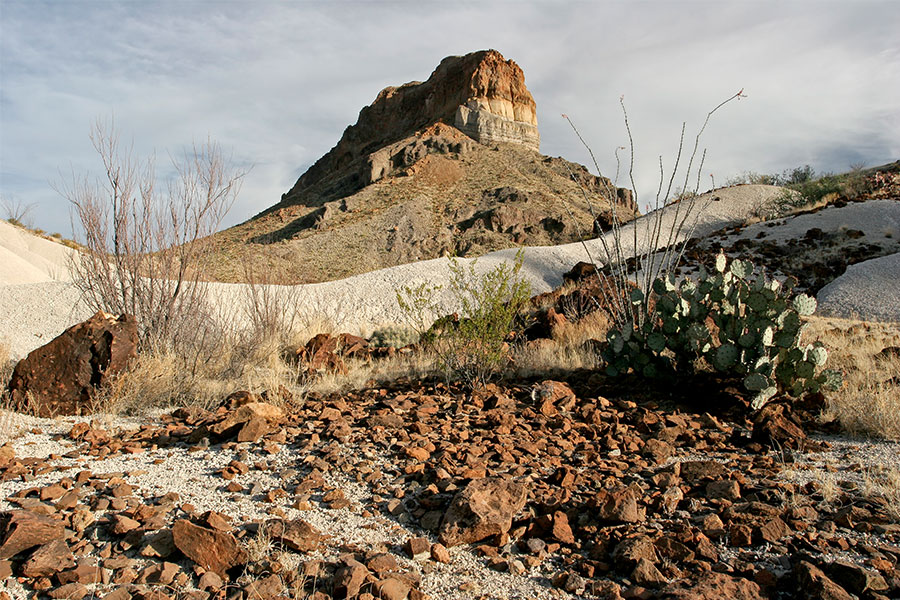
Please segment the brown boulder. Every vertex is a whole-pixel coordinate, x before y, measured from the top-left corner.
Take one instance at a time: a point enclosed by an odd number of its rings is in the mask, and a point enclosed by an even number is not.
[[[616,523],[632,523],[644,521],[646,517],[645,512],[638,507],[636,494],[628,487],[613,491],[602,490],[595,495],[590,503],[597,508],[597,517],[601,520]]]
[[[511,528],[513,518],[525,505],[528,494],[528,485],[510,480],[491,478],[475,479],[456,495],[444,516],[440,530],[440,542],[449,547],[476,542],[489,537],[507,532]]]
[[[65,530],[62,524],[57,520],[25,510],[15,510],[0,514],[0,560],[11,558],[24,551],[65,537]]]
[[[361,563],[349,556],[346,556],[341,559],[340,564],[336,570],[332,580],[333,592],[334,598],[345,598],[349,599],[358,597],[363,586],[371,572]]]
[[[89,319],[66,330],[51,342],[33,351],[16,365],[8,386],[13,401],[20,406],[27,406],[41,417],[84,414],[89,411],[91,398],[96,390],[108,382],[110,377],[123,370],[137,353],[138,336],[137,321],[133,316],[124,315],[117,318],[99,311]]]
[[[61,539],[57,539],[38,548],[23,565],[21,571],[22,575],[32,578],[52,575],[58,572],[75,567],[74,556],[65,541]]]
[[[725,597],[729,600],[762,600],[764,597],[758,584],[749,580],[716,572],[710,572],[699,575],[693,582],[685,581],[665,587],[658,597],[667,600],[721,600]]]
[[[802,561],[793,569],[800,593],[799,597],[808,600],[851,600],[853,596],[825,575],[823,571],[809,562]]]
[[[771,403],[762,407],[753,418],[752,439],[765,444],[772,444],[779,448],[789,448],[793,449],[802,448],[806,440],[806,434],[794,419],[789,408],[781,404]]]
[[[286,521],[278,519],[273,519],[266,522],[266,532],[274,540],[295,551],[304,553],[316,550],[325,537],[320,531],[302,519],[297,519],[290,521]]]
[[[231,533],[213,530],[196,525],[185,519],[180,519],[175,522],[172,530],[174,544],[181,552],[199,566],[223,576],[226,571],[234,566],[246,563],[248,558],[246,553]]]

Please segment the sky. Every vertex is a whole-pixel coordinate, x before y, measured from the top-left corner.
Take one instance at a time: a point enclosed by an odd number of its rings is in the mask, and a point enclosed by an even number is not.
[[[31,206],[31,225],[71,236],[70,204],[56,190],[76,176],[101,173],[101,164],[88,136],[95,121],[114,119],[117,130],[138,156],[155,155],[161,178],[167,177],[169,161],[197,141],[216,140],[237,169],[248,169],[239,197],[223,225],[234,225],[275,204],[305,170],[338,141],[343,131],[384,87],[427,78],[443,57],[492,48],[518,63],[537,104],[542,153],[588,164],[591,158],[560,114],[569,115],[595,154],[603,176],[616,176],[615,148],[629,145],[619,101],[623,95],[634,140],[635,180],[642,211],[656,194],[661,156],[667,177],[677,150],[682,123],[686,123],[689,147],[709,110],[741,89],[746,96],[723,107],[713,116],[700,143],[708,152],[700,182],[703,190],[747,171],[771,173],[810,163],[816,171],[845,171],[852,165],[878,166],[900,157],[900,1],[682,1],[674,0],[462,2],[341,1],[307,2],[179,0],[174,2],[83,0],[49,2],[0,0],[0,196],[6,204]],[[617,183],[631,188],[624,172]]]

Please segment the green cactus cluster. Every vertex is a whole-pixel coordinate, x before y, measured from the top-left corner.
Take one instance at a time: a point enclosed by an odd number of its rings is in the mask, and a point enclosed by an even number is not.
[[[401,325],[388,325],[374,330],[369,339],[369,343],[374,347],[388,347],[401,348],[418,342],[420,336],[413,328]]]
[[[700,362],[705,362],[724,374],[740,377],[745,388],[754,394],[752,406],[756,410],[781,391],[796,397],[806,392],[838,388],[841,383],[841,373],[822,369],[827,360],[827,350],[819,343],[801,346],[800,341],[804,326],[801,317],[812,315],[816,309],[816,299],[803,294],[791,297],[796,280],[789,279],[783,283],[771,278],[749,261],[735,259],[730,262],[721,251],[716,258],[714,271],[709,272],[701,266],[696,279],[686,278],[679,282],[671,275],[654,281],[652,288],[655,305],[655,317],[647,319],[641,327],[629,322],[623,327],[610,330],[603,354],[608,374],[612,376],[633,371],[646,377],[656,377],[675,372],[693,372]],[[636,288],[631,294],[631,300],[636,306],[644,302],[644,293]]]

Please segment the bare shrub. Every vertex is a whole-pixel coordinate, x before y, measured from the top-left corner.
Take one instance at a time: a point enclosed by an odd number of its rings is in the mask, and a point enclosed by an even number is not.
[[[699,216],[705,209],[707,204],[699,201],[699,189],[706,150],[700,151],[700,141],[713,115],[725,105],[744,96],[741,90],[719,104],[708,113],[694,140],[693,148],[682,173],[681,165],[685,149],[686,122],[682,124],[679,145],[670,174],[666,176],[662,156],[658,157],[660,177],[650,217],[632,225],[633,266],[629,266],[623,229],[625,222],[618,213],[616,202],[610,202],[612,240],[611,244],[602,234],[599,238],[601,246],[601,261],[611,276],[612,285],[604,288],[600,303],[617,328],[640,328],[646,321],[655,319],[655,308],[651,299],[653,282],[659,278],[667,278],[680,265],[687,242],[691,238]],[[623,96],[620,103],[628,139],[629,162],[627,171],[632,189],[634,202],[639,205],[639,197],[634,178],[634,140]],[[573,122],[567,115],[563,115],[588,152],[596,169],[601,171],[592,150],[582,137]],[[620,161],[617,148],[616,152],[617,168],[616,177],[608,186],[607,194],[614,199],[618,180]],[[583,186],[580,190],[592,213],[596,213]],[[582,236],[582,243],[591,263],[595,261]],[[640,292],[640,298],[631,292],[635,284]],[[682,178],[682,184],[676,188],[676,178]],[[673,204],[674,208],[663,211],[667,204]]]
[[[139,322],[141,346],[170,345],[181,350],[207,340],[211,328],[206,302],[206,286],[200,283],[209,262],[210,245],[206,237],[215,232],[238,194],[243,173],[232,169],[219,146],[210,140],[187,150],[180,159],[172,161],[176,176],[164,184],[157,181],[154,158],[140,159],[135,157],[131,146],[121,145],[116,127],[99,122],[92,128],[91,141],[103,164],[103,177],[73,176],[71,182],[59,186],[60,193],[69,200],[83,232],[83,249],[70,264],[74,283],[91,307],[116,314],[127,313],[136,316]]]
[[[6,197],[0,197],[0,207],[3,211],[5,220],[11,224],[21,227],[30,228],[31,224],[30,214],[36,204],[32,203],[26,204],[18,199],[13,199]]]

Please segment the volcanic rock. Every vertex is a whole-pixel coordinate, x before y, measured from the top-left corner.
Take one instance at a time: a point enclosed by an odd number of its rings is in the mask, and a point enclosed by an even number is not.
[[[527,499],[528,487],[524,484],[509,480],[490,478],[481,478],[471,482],[455,496],[443,519],[440,531],[440,542],[449,547],[476,542],[509,531],[513,518],[524,506]]]
[[[63,525],[57,520],[25,510],[15,510],[0,514],[0,559],[6,559],[11,558],[22,552],[58,539],[62,539],[66,535]]]
[[[229,533],[209,529],[196,525],[185,519],[179,519],[174,524],[172,531],[175,546],[191,560],[205,569],[215,571],[218,575],[223,576],[225,571],[236,565],[243,564],[247,561],[247,554],[240,546],[234,536]]]
[[[49,343],[33,351],[16,365],[8,386],[13,401],[22,406],[27,405],[39,417],[84,414],[89,410],[91,396],[113,376],[125,368],[129,360],[136,356],[138,339],[136,318],[126,315],[116,317],[102,312],[98,312],[89,319],[66,330]]]
[[[24,576],[31,577],[50,576],[58,572],[75,566],[74,556],[65,541],[60,538],[38,548],[23,565],[21,571]]]

